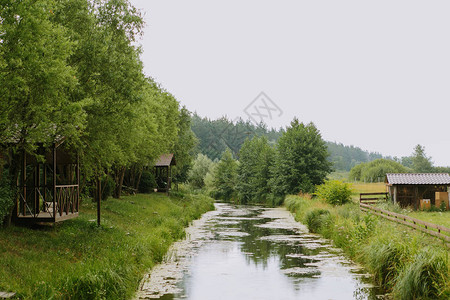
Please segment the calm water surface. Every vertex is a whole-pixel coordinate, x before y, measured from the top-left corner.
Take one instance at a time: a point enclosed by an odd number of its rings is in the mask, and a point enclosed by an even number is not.
[[[163,264],[157,267],[143,280],[137,299],[190,299],[194,300],[213,299],[287,299],[374,299],[383,298],[382,292],[372,285],[368,275],[360,268],[345,258],[339,249],[334,249],[329,242],[317,235],[309,234],[305,226],[294,221],[290,213],[283,209],[277,209],[248,206],[240,206],[218,203],[214,212],[207,213],[188,230],[188,239],[175,244]]]

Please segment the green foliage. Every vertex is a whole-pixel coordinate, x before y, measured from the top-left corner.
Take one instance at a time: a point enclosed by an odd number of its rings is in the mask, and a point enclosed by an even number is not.
[[[195,135],[191,129],[191,118],[190,113],[184,106],[180,111],[178,121],[178,137],[175,144],[175,149],[174,154],[177,164],[173,169],[173,174],[174,182],[185,182],[187,179],[189,170],[192,166],[193,157],[194,153],[194,149],[198,141]]]
[[[372,274],[374,274],[376,282],[390,289],[394,286],[395,281],[407,258],[410,255],[409,250],[401,240],[393,239],[391,235],[382,235],[379,237],[375,237],[375,240],[368,244],[364,249],[365,261]]]
[[[11,227],[0,230],[0,251],[2,255],[0,262],[0,290],[15,291],[18,299],[131,299],[135,292],[144,274],[157,263],[162,261],[170,245],[176,240],[185,237],[184,227],[205,212],[214,208],[212,199],[206,196],[185,194],[184,198],[155,194],[148,195],[125,196],[121,200],[111,199],[102,203],[102,226],[98,227],[91,219],[95,219],[96,211],[96,204],[86,200],[82,205],[82,209],[79,217],[62,223],[52,228],[39,228]]]
[[[354,259],[362,263],[374,276],[376,281],[383,288],[392,293],[393,299],[447,299],[450,294],[450,277],[447,247],[437,240],[369,214],[360,211],[358,205],[351,202],[341,206],[332,206],[318,199],[313,199],[308,195],[293,196],[289,194],[285,201],[286,207],[295,214],[295,219],[307,223],[310,230],[319,233],[332,240],[336,246],[341,248]]]
[[[275,150],[269,145],[267,138],[263,137],[255,137],[245,141],[239,153],[240,163],[238,169],[238,175],[236,189],[238,192],[239,201],[243,204],[250,203],[267,203],[268,197],[271,192],[269,182],[271,175],[269,170],[273,167]]]
[[[80,104],[76,99],[71,98],[68,92],[73,90],[77,83],[74,68],[68,64],[74,44],[68,37],[66,28],[54,22],[54,15],[52,11],[55,6],[55,1],[41,0],[27,0],[23,1],[3,1],[0,5],[1,35],[0,46],[1,59],[0,64],[0,93],[1,97],[0,106],[0,141],[19,141],[15,144],[8,144],[9,149],[24,148],[31,152],[36,148],[37,143],[48,145],[53,142],[56,136],[64,136],[70,140],[77,140],[85,123],[85,115],[81,109]]]
[[[196,159],[194,160],[193,165],[191,169],[188,174],[188,176],[189,184],[193,187],[197,189],[202,189],[205,185],[205,177],[211,168],[213,163],[207,156],[202,154],[198,154]]]
[[[238,121],[234,122],[225,117],[215,120],[211,120],[207,118],[202,118],[195,113],[192,118],[192,129],[199,140],[199,144],[198,146],[200,153],[207,155],[211,160],[219,159],[224,151],[228,148],[232,151],[233,155],[238,156],[240,150],[246,139],[251,139],[256,136],[265,136],[270,144],[275,144],[284,130],[269,129],[263,124],[255,125],[249,121],[244,121],[240,119]]]
[[[257,136],[261,136],[265,137],[270,145],[275,145],[285,130],[281,128],[279,129],[269,129],[263,124],[254,125],[250,122],[245,122],[241,120],[234,122],[224,117],[216,120],[211,120],[194,114],[192,118],[192,129],[199,140],[199,151],[213,160],[218,159],[227,147],[231,149],[233,154],[237,156],[246,139],[251,139]],[[383,157],[378,153],[364,151],[357,147],[351,146],[346,146],[342,144],[333,142],[325,142],[330,155],[328,159],[332,164],[335,170],[348,171],[357,164],[374,160]]]
[[[235,199],[236,195],[235,189],[237,177],[237,171],[238,165],[237,161],[233,159],[233,154],[232,156],[231,150],[227,149],[223,154],[221,159],[218,163],[214,170],[213,188],[213,197],[227,201]]]
[[[141,193],[147,193],[152,192],[155,187],[156,187],[156,183],[154,175],[154,172],[148,170],[144,170],[142,173],[139,185],[139,187],[138,191]]]
[[[316,191],[316,195],[320,198],[325,200],[329,203],[333,205],[341,205],[351,201],[352,190],[350,184],[341,181],[335,180],[330,180],[332,181],[327,181],[323,184],[317,187]]]
[[[7,175],[7,170],[3,170],[3,174],[0,174],[0,187],[0,226],[1,226],[5,217],[9,214],[10,210],[13,205],[13,198],[14,194],[12,190],[11,189],[11,185],[9,179]]]
[[[311,232],[316,233],[320,232],[321,228],[323,228],[330,213],[328,210],[324,209],[320,209],[316,208],[308,211],[305,216],[304,221],[310,231]]]
[[[102,200],[106,200],[110,197],[112,196],[115,185],[115,183],[111,176],[110,176],[104,175],[101,181],[102,191]]]
[[[373,152],[364,151],[358,147],[352,146],[346,146],[341,143],[331,142],[326,142],[327,147],[330,154],[329,160],[333,163],[333,168],[336,170],[345,171],[349,171],[355,166],[361,163],[373,161],[373,160],[383,158],[381,154]]]
[[[428,173],[433,172],[433,167],[432,165],[431,158],[426,156],[425,152],[425,148],[419,144],[414,148],[414,152],[412,156],[411,155],[412,168],[415,172],[420,173]]]
[[[312,192],[315,186],[323,183],[327,175],[331,170],[331,163],[327,161],[328,156],[327,147],[322,139],[319,131],[313,123],[307,124],[300,123],[296,118],[291,123],[291,125],[281,137],[278,143],[274,167],[272,172],[271,188],[275,195],[283,197],[288,194],[296,194],[300,192]]]
[[[385,180],[386,173],[409,173],[412,171],[399,163],[392,160],[384,159],[378,159],[371,162],[363,163],[352,168],[350,171],[349,179],[352,180],[370,182],[381,182]]]
[[[394,288],[394,294],[400,299],[437,299],[442,298],[447,300],[450,296],[450,287],[449,282],[450,278],[449,271],[448,252],[427,247],[422,249],[415,255],[411,264],[403,268],[396,281],[396,284]],[[446,287],[446,289],[442,291],[442,287]]]

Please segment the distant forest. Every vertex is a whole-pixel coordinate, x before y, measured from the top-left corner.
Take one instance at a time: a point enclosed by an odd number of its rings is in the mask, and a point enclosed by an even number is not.
[[[212,160],[219,159],[224,151],[228,148],[232,151],[233,155],[238,158],[240,148],[246,139],[256,136],[265,136],[268,140],[270,144],[275,144],[284,131],[282,128],[278,129],[269,128],[264,124],[255,125],[254,123],[240,119],[233,121],[225,117],[215,120],[203,118],[196,114],[192,115],[191,128],[198,139],[198,151],[203,154],[207,155]],[[330,155],[329,159],[333,164],[335,171],[348,171],[354,166],[364,162],[369,162],[384,157],[379,153],[365,151],[355,146],[346,146],[341,143],[331,142],[326,142]]]

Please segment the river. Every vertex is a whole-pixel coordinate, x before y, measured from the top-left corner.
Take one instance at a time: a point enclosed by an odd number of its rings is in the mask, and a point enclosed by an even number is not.
[[[361,268],[346,258],[340,250],[333,247],[330,242],[314,234],[310,234],[305,226],[295,221],[290,213],[282,208],[265,208],[253,206],[240,206],[223,203],[216,203],[216,210],[204,214],[200,220],[195,221],[187,230],[187,238],[174,244],[169,251],[163,263],[155,267],[142,281],[135,299],[160,299],[165,300],[186,299],[195,300],[212,299],[216,300],[241,299],[275,300],[280,299],[375,299],[384,298],[382,291],[373,285],[369,275]]]

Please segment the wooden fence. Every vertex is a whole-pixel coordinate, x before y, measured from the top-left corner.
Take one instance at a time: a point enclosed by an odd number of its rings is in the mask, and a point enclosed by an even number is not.
[[[360,202],[360,208],[362,211],[369,212],[387,219],[391,221],[405,225],[417,230],[421,231],[444,240],[445,240],[447,244],[450,248],[450,236],[441,232],[450,233],[450,228],[443,226],[427,222],[404,215],[388,211]],[[438,231],[430,230],[430,228],[437,230]]]
[[[388,196],[388,193],[386,192],[380,192],[376,193],[360,193],[360,203],[370,204],[374,204],[381,200],[387,200]]]

